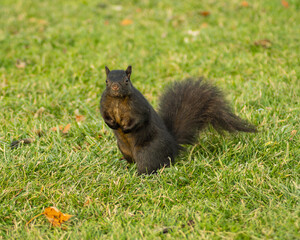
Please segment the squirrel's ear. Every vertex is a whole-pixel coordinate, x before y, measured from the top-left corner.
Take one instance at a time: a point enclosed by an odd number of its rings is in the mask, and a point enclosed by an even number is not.
[[[110,72],[109,68],[106,66],[105,67],[105,68],[106,73],[107,77]]]
[[[129,80],[131,75],[132,69],[133,68],[129,65],[126,70],[127,71],[125,71],[128,78]]]

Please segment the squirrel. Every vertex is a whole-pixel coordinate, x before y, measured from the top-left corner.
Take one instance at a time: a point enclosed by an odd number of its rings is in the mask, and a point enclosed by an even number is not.
[[[148,174],[155,173],[159,168],[171,166],[179,152],[183,149],[182,145],[187,144],[195,144],[198,132],[210,124],[217,130],[225,130],[231,132],[241,131],[244,132],[257,132],[256,127],[244,120],[234,114],[225,100],[221,91],[208,83],[203,82],[201,78],[197,80],[190,79],[180,82],[176,82],[167,89],[160,99],[159,109],[157,113],[143,95],[132,84],[131,79],[132,67],[130,66],[125,70],[114,70],[110,71],[106,65],[106,88],[101,96],[100,105],[100,112],[106,124],[112,129],[117,140],[118,147],[126,160],[130,163],[136,163],[138,174]]]

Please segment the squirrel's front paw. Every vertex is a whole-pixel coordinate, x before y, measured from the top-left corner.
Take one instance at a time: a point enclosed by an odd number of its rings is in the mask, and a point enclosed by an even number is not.
[[[112,129],[118,129],[120,127],[118,123],[117,123],[113,120],[109,120],[111,121],[105,121],[106,124]]]
[[[122,131],[125,133],[130,133],[132,130],[132,128],[124,127],[122,127]]]
[[[137,128],[138,124],[137,122],[133,120],[129,120],[129,121],[122,125],[121,127],[123,132],[125,133],[129,133],[133,131]]]

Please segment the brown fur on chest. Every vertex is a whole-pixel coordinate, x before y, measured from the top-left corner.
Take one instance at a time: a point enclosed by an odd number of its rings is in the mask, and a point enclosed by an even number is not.
[[[113,101],[111,103],[110,110],[111,108],[111,113],[114,119],[117,123],[121,125],[122,124],[122,120],[126,118],[129,118],[130,114],[131,108],[129,104],[129,99],[127,98],[123,99],[113,99]]]

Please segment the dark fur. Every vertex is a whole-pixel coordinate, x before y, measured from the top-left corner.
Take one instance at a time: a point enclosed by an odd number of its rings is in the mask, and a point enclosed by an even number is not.
[[[240,131],[247,132],[256,132],[256,128],[244,120],[233,114],[228,104],[225,100],[222,93],[215,87],[207,83],[203,83],[201,79],[194,81],[189,79],[183,82],[176,82],[167,90],[161,98],[160,101],[159,115],[163,120],[168,129],[175,138],[178,144],[193,144],[198,134],[198,132],[210,124],[217,130],[226,130],[230,132]]]
[[[255,127],[233,114],[220,91],[214,87],[200,80],[196,81],[188,80],[173,84],[165,93],[162,97],[160,106],[159,115],[156,112],[140,92],[134,88],[130,80],[131,72],[131,66],[129,66],[126,71],[120,70],[115,70],[111,71],[106,67],[107,80],[106,81],[107,89],[103,92],[100,103],[100,110],[106,124],[112,128],[117,139],[118,146],[123,155],[128,162],[136,162],[139,174],[146,173],[152,173],[164,166],[169,166],[174,160],[181,148],[179,144],[193,144],[199,131],[210,124],[217,129],[223,129],[232,132],[237,131],[252,132],[256,131]]]

